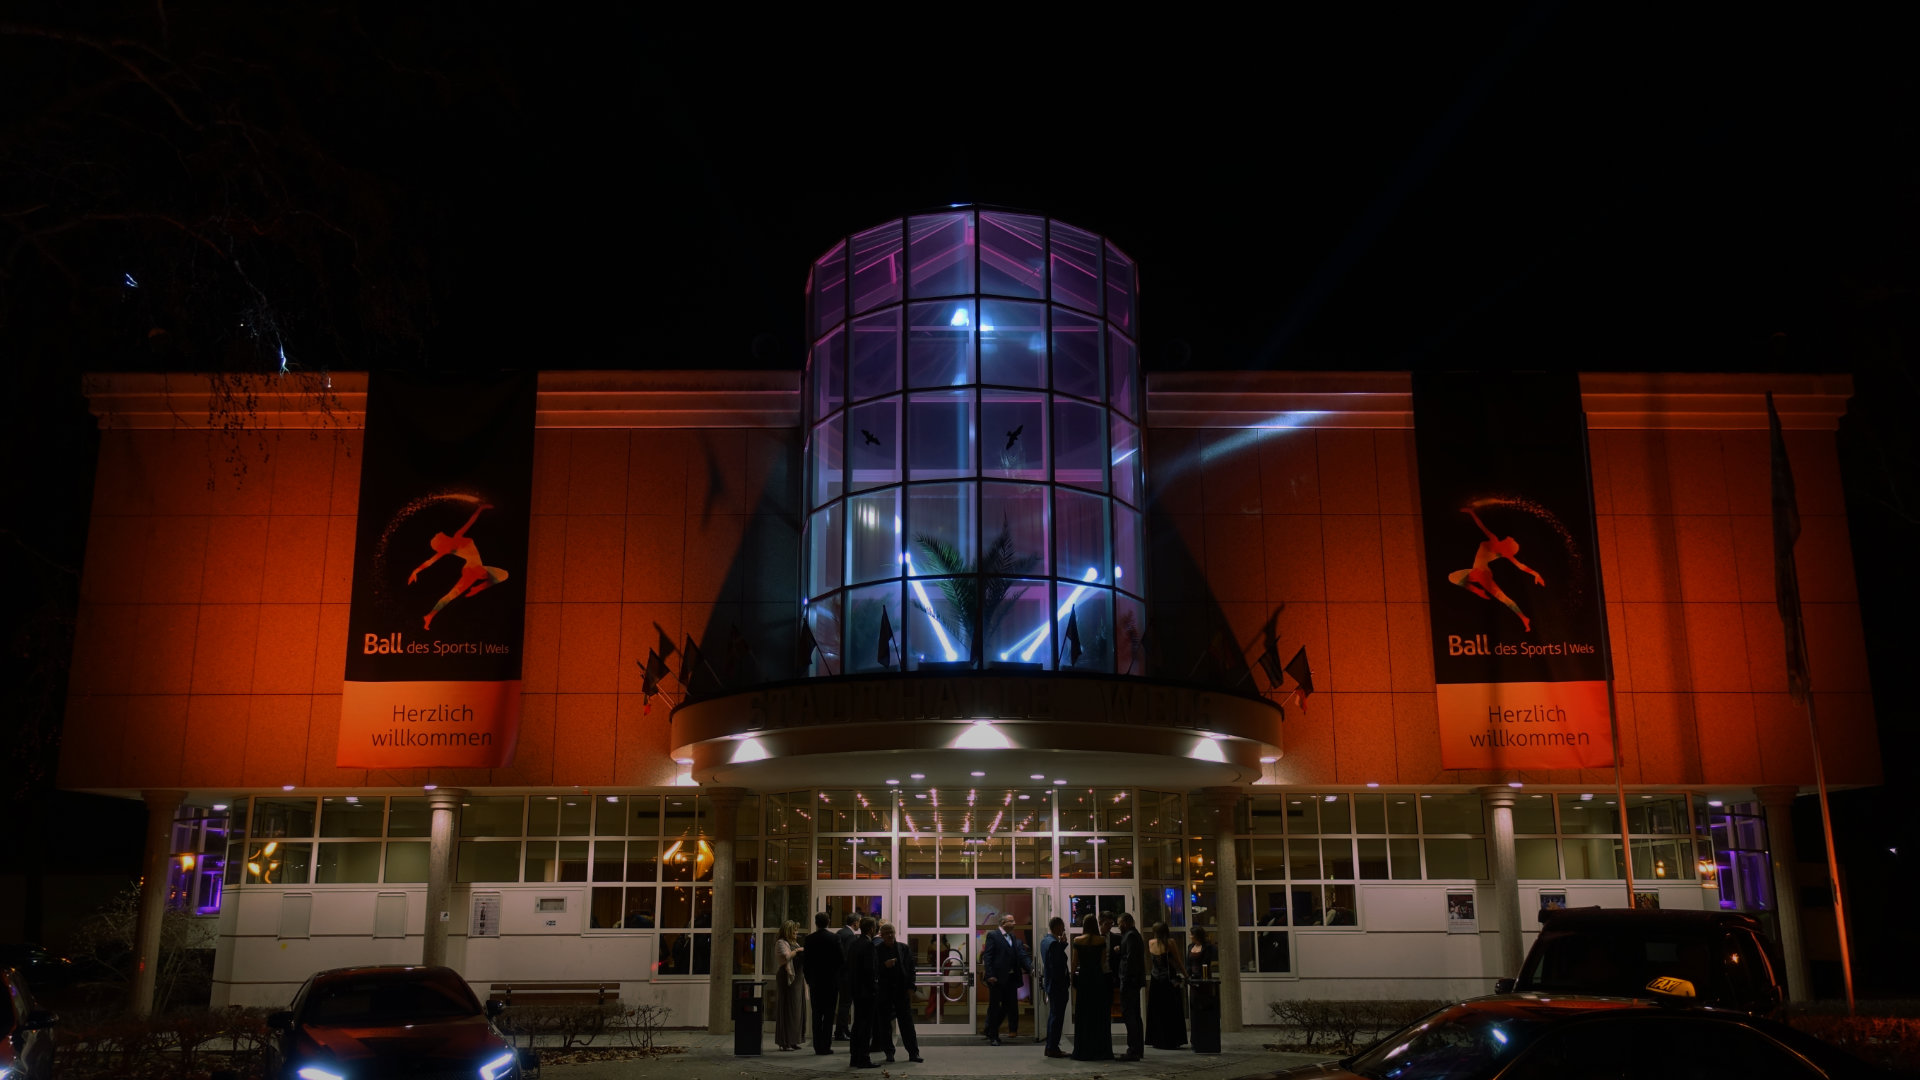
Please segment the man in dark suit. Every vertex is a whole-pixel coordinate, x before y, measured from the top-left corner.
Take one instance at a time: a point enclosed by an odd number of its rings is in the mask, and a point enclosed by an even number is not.
[[[840,985],[840,975],[844,962],[837,938],[829,927],[831,918],[823,911],[814,915],[816,929],[805,940],[807,962],[803,967],[809,994],[813,1042],[816,1055],[831,1055],[832,1031]]]
[[[847,982],[847,968],[845,961],[851,942],[858,936],[857,927],[859,920],[858,914],[850,910],[844,915],[844,925],[837,933],[838,949],[843,962],[839,969],[839,981],[836,995],[837,1007],[833,1038],[842,1041],[850,1039],[849,1029],[852,1000]]]
[[[989,1006],[986,1022],[986,1037],[990,1045],[1001,1045],[999,1030],[1003,1017],[1006,1021],[1008,1038],[1017,1038],[1018,1008],[1017,992],[1023,975],[1031,973],[1032,964],[1025,946],[1013,933],[1014,917],[1010,914],[1001,916],[999,928],[986,934],[981,949],[981,972],[989,990]]]
[[[855,1068],[875,1068],[879,1065],[871,1059],[870,1051],[875,1023],[877,983],[875,973],[875,947],[870,935],[876,922],[870,917],[860,919],[859,930],[848,947],[846,974],[849,995],[852,1004],[851,1049],[851,1066]]]
[[[1049,920],[1049,933],[1042,941],[1041,970],[1041,986],[1047,996],[1048,1016],[1045,1032],[1045,1057],[1063,1058],[1068,1056],[1060,1047],[1070,1000],[1069,943],[1064,920],[1057,916]]]
[[[1146,945],[1130,913],[1121,913],[1118,922],[1121,939],[1119,964],[1117,970],[1119,975],[1122,1017],[1128,1044],[1126,1053],[1116,1060],[1137,1061],[1143,1058],[1144,1036],[1140,995],[1146,984]]]
[[[891,1035],[894,1022],[899,1024],[901,1041],[912,1062],[921,1063],[914,1022],[912,996],[915,977],[915,960],[910,948],[896,939],[896,929],[891,923],[883,922],[879,925],[880,941],[875,947],[875,970],[877,979],[875,1040],[889,1062],[895,1061],[895,1050]]]

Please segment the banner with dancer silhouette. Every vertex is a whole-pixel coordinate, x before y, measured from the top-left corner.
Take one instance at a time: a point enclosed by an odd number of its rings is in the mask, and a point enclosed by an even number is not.
[[[519,725],[536,386],[534,373],[476,378],[428,377],[384,372],[371,375],[361,476],[345,679],[337,755],[338,766],[386,770],[443,767],[497,768],[511,763]]]
[[[1413,402],[1443,769],[1605,768],[1613,762],[1604,612],[1592,516],[1584,418],[1576,374],[1447,373],[1414,375]]]

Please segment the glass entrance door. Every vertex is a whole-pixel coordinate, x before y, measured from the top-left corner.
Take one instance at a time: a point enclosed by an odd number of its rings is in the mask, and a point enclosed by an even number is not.
[[[1036,963],[1039,935],[1036,931],[1035,889],[1031,886],[1019,887],[980,887],[975,890],[975,942],[984,943],[988,934],[1000,932],[1004,916],[1012,916],[1011,934],[1024,948],[1030,964]],[[1029,1040],[1035,1035],[1034,1018],[1038,997],[1037,966],[1033,977],[1021,976],[1015,991],[1015,1013],[1012,1018],[1004,1019],[1001,1028],[1002,1033],[1016,1032]],[[993,988],[977,973],[974,994],[977,1018],[976,1031],[984,1031]],[[1040,923],[1039,932],[1044,933],[1044,924]]]
[[[899,939],[906,942],[914,954],[917,975],[913,998],[916,1024],[922,1029],[949,1035],[977,1030],[974,994],[970,992],[976,959],[974,924],[974,890],[954,885],[930,886],[903,886],[897,895],[896,914],[902,918],[895,930]]]
[[[1068,925],[1068,936],[1077,936],[1083,932],[1083,925],[1087,916],[1110,916],[1115,919],[1124,911],[1134,914],[1137,929],[1146,930],[1137,925],[1142,917],[1137,904],[1137,895],[1131,887],[1116,887],[1103,882],[1097,886],[1070,885],[1064,888],[1064,902],[1062,915]],[[1118,977],[1117,971],[1112,979],[1113,993],[1109,1016],[1114,1025],[1120,1025]],[[1113,932],[1116,941],[1118,932],[1116,927]]]

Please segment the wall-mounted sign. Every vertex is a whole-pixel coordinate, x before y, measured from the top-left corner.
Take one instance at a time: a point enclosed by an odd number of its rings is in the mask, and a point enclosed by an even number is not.
[[[1450,892],[1446,893],[1447,917],[1447,932],[1452,933],[1478,933],[1477,915],[1475,905],[1475,894],[1471,891]]]
[[[1592,519],[1584,421],[1577,376],[1570,374],[1415,374],[1413,396],[1442,769],[1598,768],[1613,764],[1604,612]]]
[[[469,932],[469,938],[496,938],[500,936],[501,893],[496,892],[475,892],[472,897],[472,907]]]
[[[536,385],[533,373],[480,379],[427,378],[381,372],[370,377],[360,490],[346,669],[336,763],[353,768],[503,767],[512,761],[519,720]]]

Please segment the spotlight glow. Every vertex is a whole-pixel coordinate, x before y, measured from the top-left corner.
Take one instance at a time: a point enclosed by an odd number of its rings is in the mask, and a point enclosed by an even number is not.
[[[1048,628],[1043,624],[1008,650],[1000,654],[1001,660],[1008,660],[1014,651],[1019,651],[1022,662],[1030,662],[1037,649],[1046,641]],[[1056,613],[1056,622],[1065,621],[1086,590],[1085,584],[1076,587]],[[1098,577],[1098,568],[1089,568],[1083,578],[1085,582],[1095,582]]]

